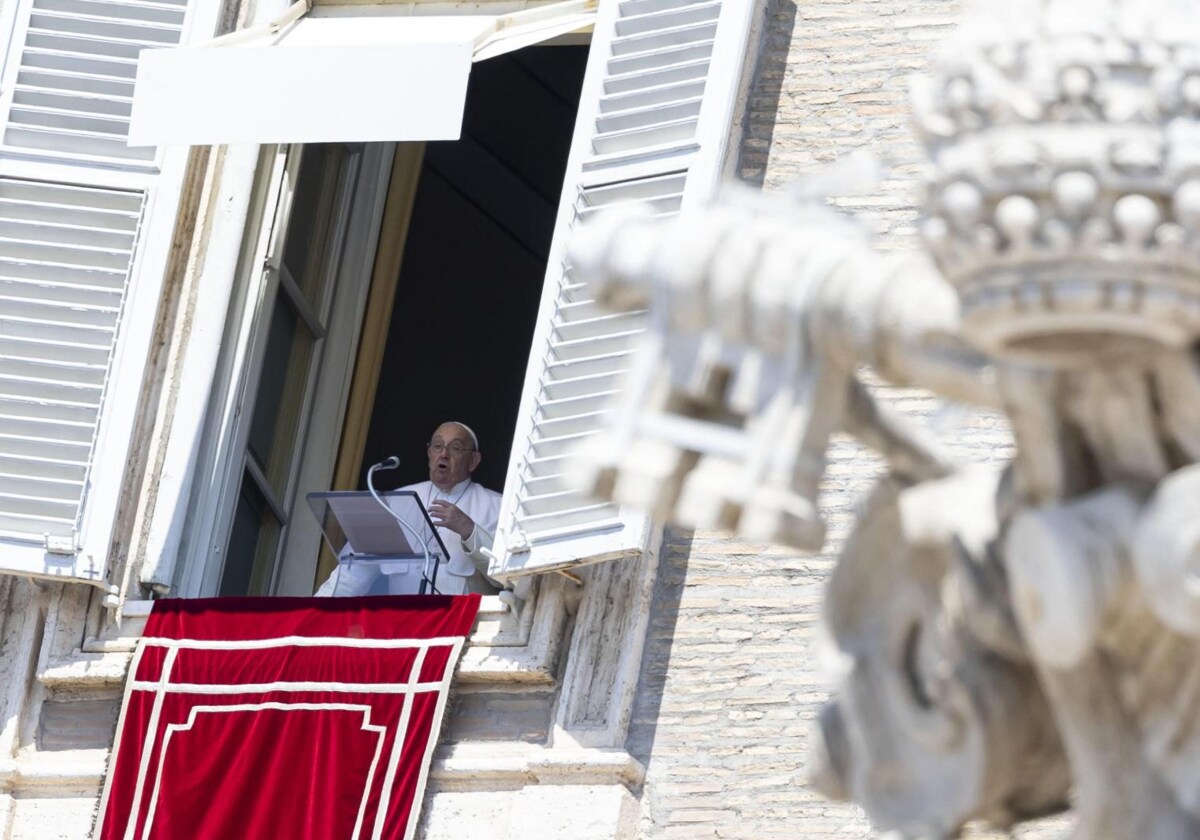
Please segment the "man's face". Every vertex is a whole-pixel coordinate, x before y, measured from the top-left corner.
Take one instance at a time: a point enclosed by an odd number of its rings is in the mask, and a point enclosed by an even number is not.
[[[469,477],[481,460],[480,452],[476,451],[470,434],[462,427],[453,423],[447,423],[438,427],[431,438],[428,450],[429,475],[432,483],[440,489],[447,490]]]

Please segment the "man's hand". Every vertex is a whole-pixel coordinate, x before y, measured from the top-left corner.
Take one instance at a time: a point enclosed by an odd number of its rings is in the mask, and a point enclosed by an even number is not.
[[[469,538],[475,527],[474,521],[455,505],[445,500],[435,500],[429,504],[430,515],[434,524],[439,527],[444,527],[459,535],[461,539],[465,540]]]

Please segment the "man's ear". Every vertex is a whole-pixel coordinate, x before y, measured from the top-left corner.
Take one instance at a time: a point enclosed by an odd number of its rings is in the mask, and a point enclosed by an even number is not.
[[[482,459],[481,453],[475,450],[471,455],[468,468],[470,473],[473,473],[480,463]]]

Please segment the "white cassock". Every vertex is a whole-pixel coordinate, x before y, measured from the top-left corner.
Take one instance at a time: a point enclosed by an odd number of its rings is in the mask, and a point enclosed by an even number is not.
[[[443,527],[437,529],[449,555],[446,561],[439,564],[436,585],[441,594],[462,594],[480,589],[487,579],[483,576],[488,562],[480,549],[490,549],[498,522],[501,495],[474,482],[469,478],[446,491],[439,490],[430,480],[398,488],[405,491],[415,491],[427,510],[433,501],[443,500],[455,505],[476,524],[469,538],[461,539],[457,533]],[[377,565],[362,563],[340,563],[336,569],[314,594],[318,596],[353,596],[366,594],[372,587],[381,572]],[[400,575],[389,577],[389,590],[406,585]]]

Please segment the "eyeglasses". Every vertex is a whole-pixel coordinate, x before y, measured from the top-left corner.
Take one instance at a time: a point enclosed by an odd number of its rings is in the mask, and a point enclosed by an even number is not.
[[[427,450],[434,454],[439,454],[446,452],[453,456],[458,456],[466,452],[475,451],[473,447],[466,447],[461,442],[455,441],[448,445],[442,441],[434,441],[427,444]]]

